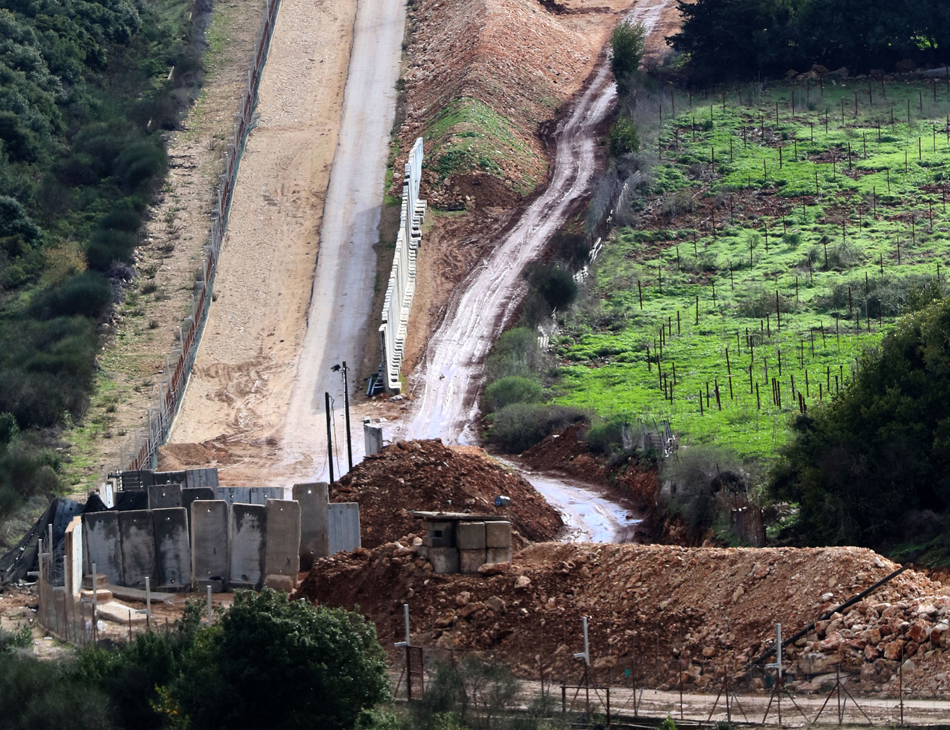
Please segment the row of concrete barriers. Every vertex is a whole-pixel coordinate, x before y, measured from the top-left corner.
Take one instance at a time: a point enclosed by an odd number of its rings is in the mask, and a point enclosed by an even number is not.
[[[283,499],[283,488],[189,488],[168,484],[148,487],[148,509],[89,512],[83,515],[83,559],[72,568],[90,574],[95,563],[97,572],[106,575],[111,585],[144,588],[146,576],[153,587],[163,591],[199,590],[210,584],[215,592],[238,588],[260,589],[264,585],[289,591],[295,587],[299,570],[308,570],[314,559],[341,551],[352,551],[360,546],[359,511],[358,503],[329,503],[327,483],[294,485],[291,500]],[[77,586],[82,576],[73,576],[67,583]]]

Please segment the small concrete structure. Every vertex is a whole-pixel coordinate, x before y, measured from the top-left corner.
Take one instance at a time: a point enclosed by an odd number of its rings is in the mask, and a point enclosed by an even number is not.
[[[192,564],[187,511],[182,506],[172,508],[156,509],[151,511],[157,568],[157,586],[150,586],[163,591],[178,591],[189,590],[192,584],[191,575]]]
[[[266,523],[266,507],[261,505],[242,504],[238,503],[231,506],[230,515],[230,582],[232,588],[246,588],[258,590],[262,587],[265,573]]]
[[[292,487],[293,500],[300,504],[301,518],[301,533],[299,553],[301,571],[309,571],[314,559],[330,555],[328,527],[329,516],[328,485],[325,481],[315,483],[297,484]]]
[[[228,503],[222,500],[196,500],[191,506],[192,581],[194,589],[201,589],[210,584],[214,592],[221,592],[227,589],[229,577],[229,538]]]
[[[121,550],[124,580],[123,585],[144,588],[146,576],[153,582],[157,580],[155,541],[151,513],[147,510],[131,510],[118,513],[121,538]]]
[[[361,540],[359,514],[359,504],[354,502],[332,503],[328,504],[329,532],[329,554],[334,554],[338,552],[351,552],[361,546]]]
[[[264,584],[277,590],[291,591],[296,587],[300,563],[299,553],[301,529],[300,516],[301,512],[299,503],[289,500],[268,500],[265,509],[265,523],[267,536],[265,554],[265,575]]]
[[[109,583],[120,585],[124,584],[123,564],[118,512],[95,512],[85,514],[83,518],[85,543],[87,547],[88,564],[84,565],[84,570],[92,573],[92,565],[96,565],[97,574],[105,574]]]
[[[68,596],[78,596],[82,588],[83,566],[83,559],[82,520],[80,516],[74,516],[65,530],[65,553],[64,557],[65,577],[65,588]]]
[[[366,456],[371,456],[376,454],[383,449],[383,426],[374,426],[368,423],[364,423],[364,447]]]
[[[190,520],[191,508],[194,501],[201,500],[209,501],[215,499],[215,492],[213,488],[208,487],[188,488],[187,487],[182,490],[182,502],[181,506],[185,508]]]
[[[487,563],[509,562],[511,558],[511,529],[510,522],[497,516],[461,513],[411,512],[413,516],[421,518],[424,531],[422,552],[432,565],[435,573],[476,573],[481,566]]]
[[[154,485],[148,487],[148,506],[149,510],[158,509],[180,507],[182,506],[182,486],[179,484],[169,484],[165,485]]]

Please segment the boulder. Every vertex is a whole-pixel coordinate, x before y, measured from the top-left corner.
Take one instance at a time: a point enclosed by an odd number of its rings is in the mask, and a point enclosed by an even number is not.
[[[932,626],[926,620],[918,619],[909,629],[907,633],[908,637],[913,641],[919,644],[929,640]]]
[[[456,597],[455,601],[457,606],[461,607],[466,606],[470,602],[471,598],[471,594],[467,591],[461,591]]]
[[[514,585],[514,589],[524,589],[528,588],[531,584],[531,580],[527,576],[521,575],[516,578]]]
[[[900,640],[896,640],[885,645],[884,650],[884,658],[893,661],[901,660],[904,647],[904,643]]]
[[[499,596],[491,596],[484,601],[485,605],[489,608],[496,614],[504,613],[506,609],[506,604]]]
[[[510,563],[506,562],[504,563],[487,563],[483,564],[478,568],[478,572],[483,576],[488,576],[499,575],[506,572],[510,566]]]
[[[810,652],[805,654],[799,659],[798,664],[802,674],[811,675],[825,674],[833,671],[838,662],[838,657],[818,652]]]

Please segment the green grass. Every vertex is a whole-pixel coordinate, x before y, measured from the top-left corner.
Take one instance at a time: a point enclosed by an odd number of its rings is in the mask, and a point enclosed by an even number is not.
[[[739,105],[736,91],[717,101],[710,114],[709,101],[665,120],[659,141],[663,158],[654,170],[651,194],[638,201],[642,225],[614,232],[596,263],[587,298],[566,319],[555,347],[560,367],[558,403],[588,408],[603,416],[626,414],[648,422],[666,418],[686,442],[726,445],[746,457],[768,457],[788,439],[790,418],[799,412],[798,390],[812,410],[849,380],[863,349],[873,346],[908,306],[910,276],[920,283],[937,274],[945,281],[950,221],[943,195],[950,179],[950,141],[947,136],[948,91],[939,85],[936,105],[930,85],[888,85],[885,106],[879,83],[874,89],[875,106],[870,106],[867,85],[855,82],[811,90],[811,104],[802,109],[804,90],[796,87],[797,113],[791,114],[791,88],[760,94],[756,106]],[[674,385],[672,401],[665,397],[655,362],[661,326],[669,324],[660,359],[661,370]],[[773,404],[771,378],[780,382],[782,405]],[[777,328],[774,306],[776,291],[782,300],[781,330]],[[852,303],[867,301],[871,329],[865,310],[848,304],[849,285]],[[712,392],[719,382],[721,411]],[[858,116],[854,116],[854,91],[858,91]],[[910,125],[906,119],[908,99],[912,101]],[[766,319],[763,306],[770,303],[773,310]],[[847,104],[842,124],[841,99]],[[894,104],[896,124],[889,122]]]
[[[508,167],[507,162],[520,162],[523,169],[531,166],[531,150],[519,137],[512,122],[479,100],[469,97],[463,97],[448,104],[433,121],[424,135],[428,149],[438,150],[426,159],[423,166],[436,171],[440,182],[450,175],[467,172],[479,171],[503,178],[503,169]],[[526,194],[533,190],[539,181],[525,178],[513,182],[517,193]]]

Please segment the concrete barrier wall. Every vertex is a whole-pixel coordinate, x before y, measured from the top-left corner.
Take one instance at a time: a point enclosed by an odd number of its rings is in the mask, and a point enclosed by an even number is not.
[[[289,590],[295,587],[300,564],[299,555],[301,528],[301,510],[298,502],[287,500],[268,500],[265,509],[266,539],[265,558],[265,584],[278,590]]]
[[[191,511],[192,578],[194,586],[199,587],[211,582],[220,581],[220,590],[226,590],[229,577],[229,511],[227,502],[220,500],[203,501],[199,500],[192,503]]]
[[[124,582],[119,585],[144,588],[146,576],[155,585],[157,580],[155,538],[150,510],[131,510],[118,513],[121,538],[121,550]]]
[[[262,505],[243,504],[238,503],[231,505],[230,522],[230,583],[232,588],[248,588],[259,590],[263,584],[265,566],[266,528],[266,507]]]
[[[118,512],[97,512],[83,515],[85,539],[89,563],[86,567],[90,574],[94,564],[98,574],[106,575],[109,584],[124,585],[124,575]]]
[[[299,551],[301,571],[308,571],[316,558],[329,556],[328,517],[328,484],[324,482],[293,485],[292,492],[293,500],[300,504],[301,520],[301,535]]]
[[[189,589],[192,583],[191,574],[192,564],[187,511],[182,507],[156,509],[151,511],[155,548],[158,589],[164,591],[177,591]]]
[[[329,504],[329,551],[331,555],[337,552],[351,552],[361,546],[359,514],[359,504],[354,502]]]
[[[156,509],[173,508],[182,506],[182,488],[181,484],[166,484],[166,485],[148,486],[148,506],[149,510]]]
[[[385,296],[382,314],[382,323],[379,330],[382,365],[387,390],[398,393],[401,388],[399,377],[415,285],[416,253],[421,241],[421,226],[425,215],[426,203],[418,198],[423,156],[423,139],[418,137],[409,155],[409,159],[405,166],[400,223],[392,268]]]

